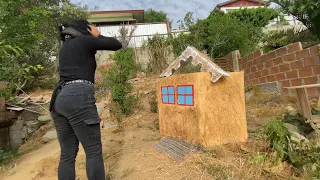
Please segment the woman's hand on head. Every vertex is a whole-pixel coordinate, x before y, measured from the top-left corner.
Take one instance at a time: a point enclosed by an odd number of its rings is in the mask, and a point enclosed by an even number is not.
[[[88,26],[92,29],[90,30],[88,27],[88,31],[93,35],[91,36],[98,37],[100,34],[100,32],[97,27],[93,26],[94,25],[90,25]]]

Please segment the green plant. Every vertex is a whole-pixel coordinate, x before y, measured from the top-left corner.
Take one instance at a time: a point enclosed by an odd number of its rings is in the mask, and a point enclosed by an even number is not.
[[[7,89],[3,90],[0,91],[0,96],[4,97],[7,99],[11,98],[12,93],[16,88],[17,85],[20,89],[21,88],[25,85],[28,80],[32,80],[34,78],[33,73],[38,72],[38,71],[43,69],[42,65],[38,65],[32,66],[33,65],[28,65],[25,63],[20,64],[18,63],[18,59],[23,53],[23,51],[18,47],[14,47],[5,43],[3,40],[1,43],[0,41],[0,81],[4,81],[8,83],[9,85]]]
[[[182,51],[188,46],[192,46],[196,48],[201,51],[206,50],[213,59],[218,57],[222,57],[235,50],[240,50],[241,54],[245,55],[249,54],[257,49],[257,46],[262,36],[262,28],[254,25],[252,22],[245,22],[240,20],[235,16],[229,15],[219,10],[213,10],[210,14],[206,19],[200,20],[199,19],[195,20],[190,13],[186,15],[185,23],[190,33],[184,34],[180,34],[176,37],[170,37],[171,45],[172,43],[174,53],[176,56],[181,54]]]
[[[137,98],[131,95],[128,95],[131,91],[133,87],[128,81],[135,71],[136,67],[134,56],[134,52],[133,49],[128,49],[124,50],[120,50],[110,57],[117,63],[108,71],[106,71],[106,79],[105,77],[107,87],[110,87],[111,97],[113,101],[119,104],[119,110],[112,110],[116,117],[119,122],[122,116],[119,114],[120,112],[124,115],[130,115],[133,111],[133,106],[137,103]]]
[[[247,8],[235,11],[233,11],[227,14],[238,19],[243,22],[250,23],[251,23],[255,26],[260,27],[264,27],[269,24],[269,21],[273,19],[278,17],[280,14],[278,10],[266,7],[261,8],[262,7],[257,8],[251,8],[249,9]]]
[[[162,11],[157,11],[153,9],[149,9],[145,12],[144,16],[145,22],[165,22],[169,21],[167,17],[167,13],[166,13]]]
[[[320,20],[319,22],[320,16],[320,1],[318,0],[271,0],[271,2],[278,4],[285,13],[290,14],[294,16],[300,21],[313,33],[320,39]]]
[[[299,29],[290,28],[288,29],[278,30],[274,30],[266,32],[263,37],[261,41],[262,43],[262,48],[265,53],[275,50],[279,48],[295,42],[301,42],[304,48],[306,48],[316,44],[319,43],[317,37],[312,34],[309,30],[305,30]]]
[[[20,156],[20,152],[19,154],[17,150],[11,151],[5,151],[0,149],[0,167],[4,165],[14,159]]]
[[[60,45],[60,38],[58,26],[71,20],[79,18],[86,19],[90,14],[87,7],[78,6],[67,0],[58,0],[52,1],[42,0],[32,1],[16,0],[14,1],[1,1],[0,6],[0,27],[1,31],[0,42],[4,41],[14,47],[18,47],[24,52],[14,58],[14,66],[17,67],[14,76],[18,73],[28,73],[28,78],[33,77],[25,82],[27,83],[22,82],[25,88],[41,87],[42,83],[54,83],[50,78],[54,73],[55,67],[58,68],[58,57],[55,61],[51,58],[57,57]],[[36,66],[41,65],[44,69],[37,71],[31,69]],[[29,67],[31,72],[27,72]]]
[[[148,40],[143,46],[143,48],[147,50],[150,56],[150,61],[148,65],[147,72],[147,73],[154,74],[158,74],[162,72],[168,66],[167,62],[168,58],[172,52],[170,47],[170,43],[168,39],[160,35],[156,35],[151,38],[148,38]]]
[[[271,147],[275,149],[277,153],[280,160],[284,161],[288,161],[298,168],[300,168],[306,175],[304,176],[312,176],[312,178],[320,178],[320,172],[319,174],[320,166],[320,149],[315,142],[296,142],[291,140],[292,134],[288,130],[286,126],[279,120],[272,120],[266,125],[264,129],[264,133],[268,142],[270,143]]]

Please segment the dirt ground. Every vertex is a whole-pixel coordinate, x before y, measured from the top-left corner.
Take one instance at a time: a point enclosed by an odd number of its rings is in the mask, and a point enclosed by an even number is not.
[[[261,128],[267,121],[282,114],[286,105],[272,102],[264,102],[258,105],[257,102],[248,105],[247,110],[247,118],[249,137],[248,142],[244,143],[226,145],[203,150],[195,153],[188,156],[184,162],[179,163],[174,161],[167,156],[156,151],[152,148],[152,144],[160,140],[161,138],[158,128],[158,114],[150,112],[148,104],[151,95],[142,96],[140,106],[135,114],[123,121],[123,127],[120,131],[115,128],[111,129],[102,129],[103,152],[106,171],[112,180],[189,180],[231,179],[297,179],[291,166],[285,163],[272,164],[263,159],[264,163],[255,161],[270,151],[267,144],[261,137]],[[17,180],[21,179],[32,180],[49,180],[57,179],[57,170],[59,159],[59,144],[56,140],[46,144],[42,144],[38,149],[24,155],[15,162],[14,166],[0,175],[0,180]],[[83,180],[87,179],[85,169],[85,154],[81,147],[76,162],[77,180]],[[141,83],[136,84],[135,90],[146,91],[155,90],[156,79],[146,78]],[[39,137],[32,137],[34,140],[39,142]],[[31,141],[23,146],[28,148],[28,143],[32,145]]]

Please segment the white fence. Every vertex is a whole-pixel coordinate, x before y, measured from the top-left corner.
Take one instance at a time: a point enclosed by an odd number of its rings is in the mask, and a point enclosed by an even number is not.
[[[151,24],[128,24],[120,25],[100,26],[99,29],[102,35],[111,37],[115,37],[119,38],[120,36],[120,30],[123,26],[127,29],[129,34],[133,29],[135,29],[131,37],[129,44],[130,47],[142,47],[143,43],[153,36],[157,34],[165,36],[168,36],[169,32],[169,28],[167,23],[155,23]]]

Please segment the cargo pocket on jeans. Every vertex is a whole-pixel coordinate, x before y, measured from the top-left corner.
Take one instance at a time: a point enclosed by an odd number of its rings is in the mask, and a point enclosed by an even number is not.
[[[101,136],[100,125],[100,119],[99,117],[97,118],[93,118],[85,119],[84,122],[84,127],[85,135],[91,139],[96,139],[100,140]]]

